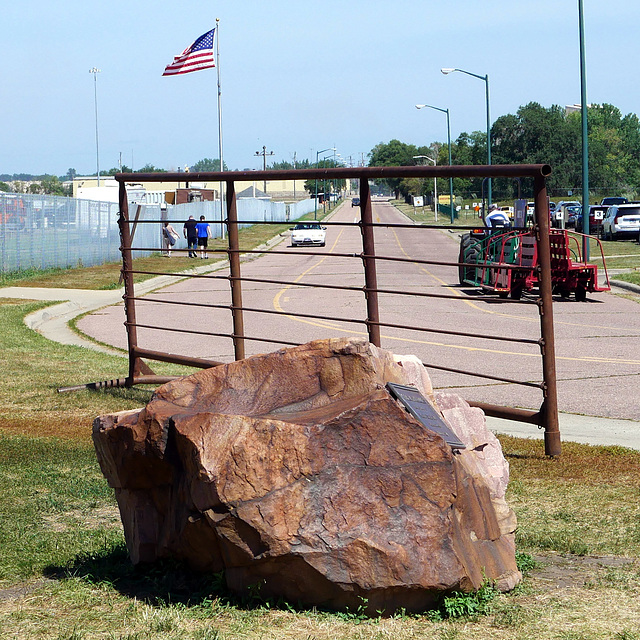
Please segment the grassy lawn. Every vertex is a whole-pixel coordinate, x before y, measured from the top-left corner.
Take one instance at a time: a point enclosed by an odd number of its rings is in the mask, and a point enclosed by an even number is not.
[[[5,380],[0,390],[0,638],[49,638],[54,640],[187,638],[202,639],[398,639],[423,638],[446,639],[640,639],[640,453],[615,447],[595,447],[566,443],[558,460],[545,459],[542,441],[500,437],[512,468],[508,498],[519,517],[518,546],[529,566],[534,556],[538,564],[514,593],[498,595],[489,603],[488,615],[434,621],[430,615],[364,619],[358,613],[336,614],[231,596],[224,588],[221,576],[197,576],[171,563],[134,569],[127,559],[116,503],[98,468],[90,441],[91,421],[98,414],[141,406],[149,399],[150,389],[56,394],[58,385],[108,377],[122,362],[119,358],[50,342],[26,328],[21,318],[38,306],[32,303],[0,301],[0,347],[4,355]]]

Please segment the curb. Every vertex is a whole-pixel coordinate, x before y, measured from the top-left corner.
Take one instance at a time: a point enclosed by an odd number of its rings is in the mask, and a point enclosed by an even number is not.
[[[624,281],[610,279],[610,285],[633,292],[633,293],[640,294],[640,285],[638,285]]]

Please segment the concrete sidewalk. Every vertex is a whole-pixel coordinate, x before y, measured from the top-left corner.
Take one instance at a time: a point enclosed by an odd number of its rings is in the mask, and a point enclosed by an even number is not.
[[[562,442],[568,441],[593,445],[617,445],[628,448],[640,450],[640,423],[635,421],[560,413],[559,418],[559,426]],[[533,425],[490,417],[486,417],[487,425],[493,432],[524,438],[543,439],[545,431]]]

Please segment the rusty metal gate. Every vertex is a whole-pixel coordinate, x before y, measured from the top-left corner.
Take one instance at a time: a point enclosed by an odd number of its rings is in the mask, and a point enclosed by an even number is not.
[[[550,173],[549,165],[495,165],[487,166],[391,167],[317,169],[279,171],[207,172],[190,174],[190,182],[220,182],[226,184],[226,226],[229,244],[224,251],[228,257],[228,274],[186,276],[182,273],[170,274],[180,278],[191,277],[228,280],[231,304],[170,303],[230,310],[230,328],[212,332],[180,328],[182,332],[232,339],[235,360],[245,358],[245,342],[253,340],[281,345],[294,345],[278,336],[250,336],[245,334],[244,313],[279,314],[278,310],[243,307],[242,282],[262,282],[285,286],[302,285],[291,281],[247,278],[242,275],[236,201],[236,182],[295,179],[315,179],[322,180],[359,179],[360,220],[350,224],[359,228],[361,233],[361,253],[348,255],[363,262],[364,283],[362,287],[310,283],[304,286],[361,292],[366,313],[358,318],[334,318],[287,311],[287,316],[359,323],[365,326],[371,343],[381,347],[381,327],[411,330],[486,339],[533,344],[539,346],[542,365],[542,380],[538,382],[517,380],[425,362],[426,367],[540,389],[542,396],[540,410],[533,411],[477,402],[469,403],[483,409],[487,415],[535,424],[545,429],[545,453],[556,457],[561,452],[557,400],[548,205],[545,179]],[[387,295],[461,298],[451,295],[378,288],[377,264],[384,260],[459,267],[464,263],[376,255],[375,227],[416,227],[407,225],[373,222],[369,180],[389,178],[446,178],[451,177],[463,178],[481,177],[532,178],[534,187],[536,232],[539,255],[539,296],[536,302],[539,311],[540,337],[535,340],[506,336],[481,334],[388,323],[380,321],[379,294]],[[124,296],[129,359],[128,377],[101,385],[159,384],[173,378],[155,375],[144,360],[153,360],[201,368],[219,366],[222,362],[181,354],[141,348],[138,343],[138,329],[177,330],[158,325],[141,324],[136,321],[136,303],[143,299],[136,296],[134,278],[135,274],[168,275],[164,273],[136,271],[132,260],[134,252],[151,248],[132,249],[131,237],[132,221],[129,215],[125,184],[129,182],[153,182],[178,181],[184,178],[183,174],[136,174],[116,174],[120,189],[119,203],[120,207],[119,223],[122,245]],[[512,300],[495,300],[499,303],[519,304]],[[247,251],[242,254],[263,253],[265,250]],[[457,230],[473,228],[456,226]],[[162,220],[151,222],[160,225]]]

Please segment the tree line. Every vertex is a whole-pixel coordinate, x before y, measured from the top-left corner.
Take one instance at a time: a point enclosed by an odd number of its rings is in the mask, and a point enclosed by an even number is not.
[[[576,195],[582,189],[582,162],[581,115],[579,111],[567,113],[564,108],[556,105],[546,108],[533,102],[519,108],[517,113],[500,116],[491,126],[491,144],[492,164],[549,164],[553,171],[547,182],[548,193],[554,197]],[[623,116],[618,107],[608,104],[588,106],[589,168],[590,199],[595,200],[608,195],[623,195],[635,199],[640,192],[640,121],[634,113]],[[428,156],[435,159],[438,165],[448,165],[447,143],[435,142],[420,147],[393,140],[375,146],[369,154],[369,166],[412,166],[425,161],[415,156]],[[487,164],[486,132],[475,131],[471,133],[462,132],[452,144],[452,163],[459,165]],[[530,197],[533,189],[532,180],[524,180],[520,183],[507,179],[494,179],[492,187],[494,200],[517,198],[519,186],[523,197]],[[399,195],[426,195],[431,191],[432,181],[412,179],[402,180],[388,180],[386,185]],[[482,191],[482,178],[467,179],[455,178],[454,193],[465,198],[479,198]],[[448,179],[437,186],[441,193],[448,192]]]

